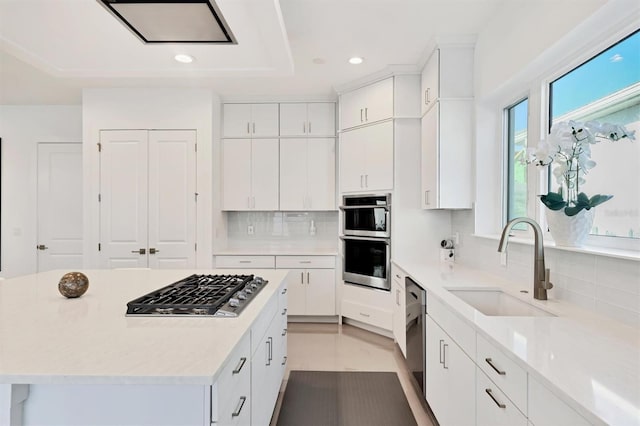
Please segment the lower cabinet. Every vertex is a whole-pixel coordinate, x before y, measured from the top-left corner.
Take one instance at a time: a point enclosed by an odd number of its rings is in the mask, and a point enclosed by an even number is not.
[[[405,281],[406,274],[393,264],[392,267],[392,295],[394,299],[393,312],[393,332],[394,338],[401,350],[402,354],[406,357],[406,336],[407,324],[406,304]]]
[[[276,269],[291,269],[287,278],[288,290],[288,315],[325,316],[336,316],[336,298],[335,256],[276,256]]]
[[[250,425],[251,405],[250,395],[251,391],[251,352],[250,333],[247,333],[234,350],[218,379],[217,384],[218,411],[217,424],[224,425]]]
[[[426,374],[427,382],[425,391],[427,400],[440,425],[472,425],[476,423],[475,402],[476,397],[475,374],[476,365],[462,350],[431,318],[427,316],[426,323]]]
[[[287,314],[286,301],[287,287],[285,282],[278,290],[261,315],[256,321],[251,331],[251,346],[253,351],[251,361],[251,425],[261,426],[269,424],[274,411],[279,391],[284,375],[284,365],[286,361],[286,318]],[[285,306],[282,306],[284,300]]]
[[[476,372],[476,409],[477,413],[476,426],[527,426],[527,419],[525,415],[519,411],[515,405],[487,376],[478,366]]]

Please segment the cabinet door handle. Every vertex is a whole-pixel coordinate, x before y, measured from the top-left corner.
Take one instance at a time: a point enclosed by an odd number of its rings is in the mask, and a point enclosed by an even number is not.
[[[443,346],[444,340],[440,339],[439,342],[439,363],[442,364],[443,364]]]
[[[240,414],[247,398],[248,397],[242,396],[241,396],[237,407],[235,411],[232,413],[232,417],[238,417]]]
[[[282,294],[286,294],[288,289],[286,288],[284,288],[281,293]]]
[[[284,366],[286,364],[287,360],[287,356],[284,356],[283,359],[282,365]]]
[[[307,272],[307,284],[310,284],[310,272]]]
[[[304,274],[303,272],[299,273],[301,274],[301,284],[304,284]]]
[[[239,263],[244,264],[250,264],[253,262],[250,260],[240,260]]]
[[[240,373],[240,372],[245,364],[247,359],[246,357],[242,357],[239,362],[238,364],[232,372],[233,375]]]
[[[251,123],[247,122],[247,134],[250,134],[250,124]]]
[[[303,133],[306,133],[306,124],[307,123],[303,122]]]
[[[424,91],[424,104],[427,105],[428,103],[427,97],[428,89]]]
[[[360,187],[363,188],[363,179],[364,175],[360,175]]]
[[[267,351],[267,360],[266,365],[269,366],[271,365],[272,355],[272,337],[268,337],[266,341],[266,344],[268,348]]]
[[[287,308],[284,308],[282,313],[281,314],[282,316],[283,314],[283,316],[287,314]]]
[[[492,358],[485,358],[485,360],[492,368],[494,370],[500,375],[506,375],[506,372],[504,371],[499,370],[493,363],[492,360]]]
[[[299,262],[299,263],[304,264],[309,264],[312,262],[309,260],[302,260],[300,261]]]
[[[368,108],[365,108],[365,122],[368,121]]]
[[[363,109],[360,109],[360,121],[363,122]]]
[[[308,125],[308,133],[310,134],[312,130],[311,129],[311,123],[309,120]]]
[[[429,194],[430,190],[426,190],[425,193],[425,205],[430,205]]]
[[[506,407],[506,405],[501,403],[497,400],[493,394],[491,389],[490,388],[486,388],[485,391],[495,403],[499,408],[505,409]]]
[[[443,365],[444,369],[448,369],[448,367],[446,363],[446,349],[448,346],[449,345],[445,343],[444,345],[443,343]]]
[[[257,133],[256,132],[256,126],[255,122],[253,122],[252,131],[253,129],[253,134]]]
[[[426,95],[427,99],[427,103],[430,103],[431,99],[430,101],[430,88],[431,87],[427,88]]]
[[[287,329],[285,328],[282,333],[281,336],[284,336],[282,337],[286,336],[287,332]]]
[[[366,174],[365,177],[365,188],[368,188],[368,174]]]

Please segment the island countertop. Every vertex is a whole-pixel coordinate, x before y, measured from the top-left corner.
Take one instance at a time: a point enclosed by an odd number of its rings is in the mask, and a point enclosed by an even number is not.
[[[220,270],[81,270],[90,280],[88,291],[81,298],[67,299],[58,292],[58,281],[67,271],[52,271],[10,279],[0,283],[0,383],[25,384],[193,384],[210,385],[214,383],[219,370],[239,340],[245,335],[286,276],[287,270],[250,270],[251,274],[262,277],[270,282],[236,318],[188,317],[137,317],[125,316],[127,302],[192,274],[242,274],[248,271]]]

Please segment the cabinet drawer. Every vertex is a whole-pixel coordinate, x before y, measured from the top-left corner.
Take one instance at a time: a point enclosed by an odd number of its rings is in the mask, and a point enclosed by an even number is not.
[[[281,315],[277,313],[278,309],[278,295],[274,295],[265,306],[262,312],[253,324],[251,330],[251,354],[254,355],[256,351],[261,345],[263,342],[263,338],[275,315]]]
[[[302,269],[306,268],[329,269],[335,268],[335,256],[276,256],[275,264],[277,269]]]
[[[403,270],[393,263],[391,269],[392,277],[393,281],[397,282],[404,290],[405,283],[405,279],[407,275]]]
[[[530,422],[537,426],[561,426],[565,425],[578,426],[585,426],[590,424],[589,422],[554,394],[532,377],[529,377],[528,386],[528,401],[529,411],[528,415]]]
[[[437,324],[441,326],[452,339],[465,351],[467,355],[474,359],[476,355],[476,340],[475,331],[471,326],[466,324],[463,320],[453,313],[438,299],[429,292],[427,292],[427,313]]]
[[[527,426],[527,418],[521,413],[510,399],[485,375],[483,371],[478,368],[476,375],[476,381],[477,417],[476,426]]]
[[[251,410],[249,396],[248,392],[243,392],[245,393],[231,395],[226,402],[220,404],[219,409],[219,414],[216,425],[225,426],[245,426],[250,424]]]
[[[219,376],[217,382],[219,390],[219,398],[221,402],[227,402],[228,397],[235,393],[235,389],[249,389],[250,385],[251,344],[250,333],[247,333],[238,344],[228,359]]]
[[[354,319],[389,331],[392,330],[392,312],[385,310],[376,308],[349,301],[342,301],[342,316]]]
[[[505,354],[482,336],[478,334],[477,339],[477,350],[476,363],[484,372],[515,404],[523,413],[527,414],[527,373],[513,361],[504,355]]]
[[[252,268],[262,268],[273,269],[275,266],[275,260],[274,256],[221,256],[216,256],[215,261],[215,268],[243,268],[247,269]]]

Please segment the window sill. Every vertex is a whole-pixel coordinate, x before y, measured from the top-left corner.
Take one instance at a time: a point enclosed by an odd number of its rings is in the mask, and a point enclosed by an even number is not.
[[[610,257],[615,258],[636,261],[640,261],[640,251],[591,246],[573,247],[557,247],[553,241],[545,241],[544,244],[545,249],[550,249],[587,254]],[[510,237],[508,242],[511,243],[529,245],[534,245],[534,238]],[[483,235],[477,234],[472,234],[473,237],[500,241],[500,235],[496,234],[487,234]]]

